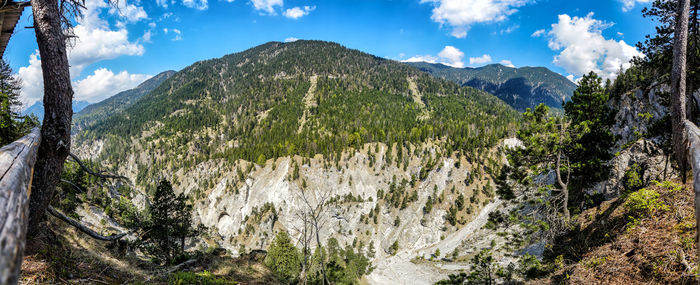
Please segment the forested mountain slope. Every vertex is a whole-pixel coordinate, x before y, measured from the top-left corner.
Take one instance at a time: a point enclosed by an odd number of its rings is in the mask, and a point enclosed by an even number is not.
[[[449,241],[495,199],[494,176],[499,174],[504,158],[498,143],[517,128],[519,113],[491,94],[434,77],[411,66],[367,54],[332,43],[316,41],[298,41],[291,43],[271,42],[242,52],[196,63],[176,73],[134,104],[77,133],[73,151],[105,168],[128,177],[134,185],[132,190],[121,190],[124,196],[110,200],[112,209],[122,207],[123,201],[131,201],[139,212],[146,211],[156,183],[163,178],[172,181],[175,192],[187,195],[193,206],[194,222],[206,228],[201,238],[192,240],[192,246],[216,245],[235,255],[244,254],[252,249],[267,249],[277,233],[287,231],[295,242],[302,235],[298,229],[308,224],[298,217],[313,205],[324,205],[319,216],[323,223],[319,230],[321,246],[331,249],[341,248],[347,256],[356,256],[338,266],[346,271],[345,280],[353,280],[370,273],[366,263],[390,259],[401,266],[380,266],[372,274],[374,281],[393,277],[396,270],[420,270],[425,273],[421,282],[434,282],[443,277],[431,264],[411,265],[410,259],[419,254],[430,257],[426,249],[445,238]],[[113,195],[113,190],[102,188],[86,198],[104,204],[103,195]],[[124,211],[109,212],[110,217],[119,220]]]
[[[554,108],[562,108],[562,102],[569,99],[576,88],[575,84],[563,76],[543,67],[529,67],[513,68],[497,64],[493,64],[477,68],[455,68],[439,64],[421,62],[409,64],[437,77],[453,81],[463,86],[470,86],[493,94],[520,111],[530,108],[542,103]]]
[[[91,104],[80,110],[74,110],[78,113],[73,114],[74,132],[79,130],[96,124],[113,115],[122,111],[135,103],[162,83],[173,75],[176,71],[169,70],[161,73],[147,80],[140,84],[135,88],[121,92],[98,103]]]
[[[296,154],[307,156],[322,154],[329,156],[351,146],[360,146],[366,142],[417,143],[433,139],[446,139],[445,145],[452,150],[472,151],[477,148],[490,146],[503,137],[518,114],[490,94],[432,78],[426,74],[406,65],[345,48],[337,44],[311,41],[299,41],[292,43],[268,43],[246,51],[196,63],[177,73],[135,104],[81,134],[78,140],[108,139],[105,153],[118,160],[127,152],[121,151],[130,144],[129,138],[149,133],[151,137],[164,140],[161,149],[172,149],[180,158],[175,161],[190,163],[212,157],[223,157],[230,160],[243,159],[250,161]],[[196,142],[191,134],[208,130],[214,138]],[[187,143],[195,143],[197,151],[186,156]]]

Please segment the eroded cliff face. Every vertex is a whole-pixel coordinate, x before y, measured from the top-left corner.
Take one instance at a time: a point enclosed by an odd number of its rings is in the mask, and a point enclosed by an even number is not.
[[[242,247],[247,250],[267,248],[277,231],[284,230],[298,240],[303,223],[300,214],[309,208],[302,196],[306,196],[310,205],[315,207],[324,197],[328,203],[321,216],[320,238],[322,243],[334,236],[342,246],[362,241],[366,253],[371,242],[375,249],[375,260],[388,259],[390,246],[396,241],[402,251],[414,251],[425,248],[458,231],[477,216],[484,205],[493,200],[494,194],[491,172],[505,158],[496,147],[489,154],[481,154],[484,160],[470,162],[463,156],[442,157],[439,149],[431,144],[411,148],[408,163],[387,162],[388,145],[380,144],[367,144],[362,149],[344,153],[337,166],[319,155],[313,158],[287,157],[267,161],[264,165],[252,165],[248,162],[238,161],[232,165],[221,159],[207,160],[189,169],[164,170],[162,176],[174,181],[175,191],[187,194],[193,199],[195,221],[208,229],[196,246],[218,246],[226,249],[235,256]],[[131,155],[129,163],[118,166],[118,171],[135,181],[140,164],[148,161],[143,155]],[[446,222],[447,209],[453,205],[460,194],[464,197],[465,208],[457,213],[457,225],[453,226]],[[136,185],[136,191],[129,198],[142,210],[147,204],[144,195],[146,189]],[[100,148],[100,141],[77,148],[84,157],[94,157]],[[401,193],[400,206],[395,206],[389,193],[392,188]],[[418,178],[427,160],[434,160],[432,169],[423,174],[424,179]],[[429,199],[435,202],[432,211],[425,213],[423,209]],[[390,157],[396,157],[397,150],[395,146]],[[298,168],[298,178],[294,177],[295,164]]]

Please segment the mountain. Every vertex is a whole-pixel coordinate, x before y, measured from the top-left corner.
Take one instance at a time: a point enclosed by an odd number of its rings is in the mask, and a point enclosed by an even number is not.
[[[111,116],[122,111],[135,103],[148,93],[157,87],[173,75],[176,72],[171,70],[160,73],[140,84],[135,88],[121,92],[100,102],[88,106],[81,110],[74,111],[73,120],[75,131],[94,125]]]
[[[562,100],[569,100],[576,88],[575,84],[563,76],[543,67],[530,67],[512,68],[497,64],[493,64],[477,68],[455,68],[444,65],[420,62],[408,64],[435,76],[455,82],[463,86],[470,86],[494,94],[514,108],[521,111],[543,103],[553,108],[562,108]]]
[[[276,233],[286,230],[294,241],[299,240],[300,215],[312,205],[327,203],[322,214],[323,223],[318,230],[322,246],[357,250],[358,254],[369,256],[376,266],[370,277],[377,284],[406,283],[434,283],[443,277],[427,263],[415,265],[409,259],[416,256],[429,257],[436,243],[454,249],[474,220],[482,221],[481,210],[495,200],[495,179],[503,165],[502,140],[516,129],[520,114],[495,96],[482,91],[437,78],[408,65],[347,48],[335,43],[316,41],[298,41],[289,43],[272,42],[219,58],[197,62],[177,72],[135,103],[77,132],[71,151],[100,168],[128,177],[132,182],[129,190],[120,190],[125,197],[111,201],[130,201],[138,210],[147,208],[146,198],[162,178],[171,181],[176,193],[188,195],[193,209],[193,219],[206,229],[193,247],[215,244],[234,255],[245,253],[247,249],[267,249]],[[421,279],[406,275],[396,282],[391,274],[396,266],[415,272]],[[97,188],[89,198],[113,195],[109,188]]]
[[[29,115],[33,114],[39,119],[39,123],[43,121],[44,113],[44,107],[42,101],[38,101],[20,113],[23,115]],[[72,104],[73,112],[79,112],[91,104],[86,101],[73,101]]]
[[[183,137],[177,133],[202,133],[209,129],[221,137],[201,146],[208,155],[217,154],[235,160],[257,161],[259,156],[270,158],[296,154],[311,156],[317,154],[329,155],[366,142],[401,142],[404,137],[420,143],[428,139],[449,138],[453,150],[492,146],[506,131],[505,125],[514,119],[513,111],[490,94],[437,79],[409,66],[346,48],[337,44],[313,41],[299,41],[292,43],[268,43],[246,51],[196,63],[175,74],[137,102],[89,129],[92,138],[114,137],[128,140],[148,132],[162,138]],[[239,147],[217,150],[226,141],[234,143]],[[182,155],[182,144],[193,142],[188,136],[176,146]],[[472,137],[477,132],[481,138]]]

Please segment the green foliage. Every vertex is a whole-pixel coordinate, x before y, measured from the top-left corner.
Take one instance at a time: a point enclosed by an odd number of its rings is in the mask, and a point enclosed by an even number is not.
[[[73,114],[73,118],[74,129],[86,129],[106,120],[114,114],[123,112],[126,108],[138,102],[142,97],[150,92],[161,84],[175,73],[175,71],[165,71],[147,80],[134,89],[126,90],[97,103],[89,105],[79,112]]]
[[[309,157],[320,154],[337,162],[343,150],[359,147],[366,143],[378,142],[405,147],[439,139],[441,147],[467,154],[495,145],[516,123],[517,113],[494,96],[477,90],[434,78],[411,67],[396,62],[375,57],[331,43],[311,41],[299,41],[292,43],[270,43],[239,53],[196,63],[177,73],[133,105],[78,134],[77,141],[105,138],[104,160],[114,163],[125,161],[133,146],[131,138],[148,133],[143,151],[169,148],[169,154],[144,167],[144,177],[152,177],[161,166],[188,167],[205,160],[220,158],[233,162],[239,159],[258,163],[258,158],[274,159],[283,156],[298,155]],[[304,98],[310,87],[309,74],[316,74],[319,80],[314,94],[315,105],[306,106]],[[407,94],[409,77],[418,87],[422,100],[417,103]],[[309,115],[302,127],[299,116],[307,110]],[[222,135],[214,138],[205,129]],[[233,141],[238,147],[225,147]],[[151,143],[157,137],[159,143]]]
[[[289,283],[293,283],[299,276],[301,270],[300,263],[301,259],[299,250],[294,246],[287,232],[281,231],[277,233],[275,238],[268,248],[268,253],[265,259],[265,264],[272,270],[273,270],[280,279],[285,280]]]
[[[517,110],[523,111],[527,108],[531,108],[540,103],[544,103],[552,108],[561,108],[562,98],[569,99],[577,86],[568,79],[545,68],[539,67],[533,67],[511,68],[496,64],[489,65],[478,68],[454,68],[439,64],[420,63],[408,63],[437,77],[453,81],[463,86],[470,86],[494,94]]]
[[[393,256],[394,255],[398,252],[399,248],[398,240],[396,240],[391,246],[389,249],[389,253]]]
[[[659,211],[664,211],[669,209],[667,205],[658,197],[660,197],[659,193],[652,189],[644,188],[636,192],[630,193],[626,198],[624,206],[629,216],[633,218],[640,218],[650,216]]]
[[[472,266],[471,271],[467,277],[467,280],[472,284],[495,284],[496,280],[496,273],[499,268],[494,259],[490,250],[484,249],[474,256],[471,261]]]
[[[0,60],[0,147],[12,142],[26,134],[34,127],[38,125],[39,123],[36,117],[21,116],[15,111],[20,108],[19,93],[21,86],[21,82],[14,76],[11,68],[4,60]]]
[[[162,179],[158,185],[153,196],[150,212],[150,222],[144,225],[144,229],[145,233],[142,238],[143,245],[147,251],[157,258],[168,263],[177,262],[184,256],[184,250],[186,238],[196,236],[200,231],[192,226],[192,206],[187,203],[188,198],[182,194],[176,196],[169,181]]]
[[[610,128],[614,118],[614,112],[606,105],[609,99],[609,94],[601,85],[602,79],[592,71],[581,79],[571,101],[564,104],[565,114],[571,121],[575,135],[572,141],[572,150],[570,155],[572,171],[572,182],[581,187],[586,187],[608,178],[609,173],[609,166],[605,163],[612,158],[611,149],[615,141]]]
[[[239,282],[229,281],[224,278],[214,276],[211,272],[205,270],[205,271],[196,273],[192,272],[186,272],[180,271],[173,274],[168,278],[168,284],[173,285],[235,285]]]
[[[644,183],[642,179],[643,174],[642,173],[642,168],[635,162],[631,167],[629,167],[625,174],[623,178],[623,185],[626,192],[634,192],[639,190],[644,187]]]

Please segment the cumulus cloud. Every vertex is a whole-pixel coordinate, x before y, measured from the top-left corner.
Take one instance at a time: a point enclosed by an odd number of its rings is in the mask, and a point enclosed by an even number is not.
[[[475,64],[479,65],[488,63],[492,62],[492,60],[491,56],[487,54],[483,54],[482,56],[478,57],[470,57],[469,59],[470,65],[475,65]]]
[[[100,0],[89,0],[85,2],[87,10],[84,17],[78,20],[77,24],[74,28],[74,33],[77,37],[73,46],[68,49],[68,56],[71,67],[71,75],[75,77],[80,75],[82,69],[89,65],[102,60],[111,59],[124,55],[142,55],[144,52],[144,47],[140,44],[129,41],[127,29],[122,27],[115,30],[111,29],[106,21],[99,18],[99,14],[102,9],[108,8],[107,2]]]
[[[429,55],[417,55],[401,61],[404,62],[417,62],[438,63],[446,65],[453,67],[460,68],[464,67],[464,63],[462,60],[464,56],[464,53],[458,49],[452,46],[446,46],[443,50],[439,52],[437,56]]]
[[[463,64],[462,58],[464,57],[464,53],[458,49],[452,46],[447,46],[437,55],[442,59],[446,61],[446,63],[445,64],[453,67],[457,67],[459,68],[464,67],[464,62]]]
[[[74,96],[74,100],[83,100],[91,102],[97,102],[122,91],[133,88],[142,82],[151,77],[150,75],[138,74],[131,74],[126,71],[122,71],[116,74],[105,68],[99,68],[90,75],[81,80],[73,81]],[[22,86],[20,100],[25,107],[43,99],[43,81],[40,57],[37,50],[30,57],[30,65],[25,67],[20,67],[16,76],[22,79]]]
[[[421,3],[431,3],[434,7],[432,14],[431,19],[443,26],[447,25],[452,28],[451,34],[458,38],[465,38],[469,29],[473,24],[482,23],[498,22],[503,21],[509,16],[517,12],[517,8],[528,4],[531,0],[421,0]]]
[[[623,5],[622,9],[625,13],[626,12],[632,9],[638,3],[643,4],[647,4],[651,2],[651,0],[619,0],[621,1]]]
[[[317,8],[314,6],[304,6],[303,8],[299,7],[295,7],[288,9],[284,12],[284,16],[291,19],[298,19],[309,14],[311,12]]]
[[[149,18],[142,7],[124,3],[116,8],[111,7],[103,0],[88,0],[84,3],[86,7],[83,18],[78,19],[73,30],[76,37],[74,41],[67,51],[70,68],[71,78],[78,78],[86,67],[103,60],[112,59],[125,55],[142,55],[146,49],[138,42],[150,40],[151,35],[147,32],[144,36],[135,42],[129,41],[127,30],[124,23],[140,21]],[[25,104],[32,104],[43,97],[43,81],[41,69],[41,60],[37,51],[30,55],[28,66],[20,67],[16,75],[22,80],[22,86],[20,100]],[[104,10],[108,10],[110,14],[117,15],[121,24],[115,29],[111,27],[108,22],[100,18],[100,13]],[[105,94],[109,96],[114,94]]]
[[[30,55],[29,65],[24,67],[20,67],[16,76],[22,80],[22,84],[20,100],[24,106],[28,106],[43,98],[43,79],[42,75],[41,62],[39,58],[39,52],[36,51]]]
[[[81,80],[73,82],[73,86],[75,94],[74,96],[75,100],[84,100],[90,102],[97,102],[122,91],[134,88],[139,84],[151,77],[150,75],[138,74],[130,74],[126,71],[122,71],[116,74],[105,68],[101,68],[94,71],[94,73]]]
[[[515,68],[515,64],[514,66],[513,63],[509,60],[501,60],[499,63],[502,65],[513,68]]]
[[[183,5],[189,8],[193,8],[199,10],[206,10],[208,7],[208,0],[183,0]]]
[[[540,37],[544,35],[545,35],[546,32],[545,29],[541,29],[536,31],[531,34],[531,37]]]
[[[293,37],[289,37],[285,39],[284,42],[288,43],[290,42],[294,42],[300,39]]]
[[[645,56],[634,47],[629,45],[622,40],[605,39],[601,31],[613,25],[593,18],[593,13],[589,13],[586,17],[571,17],[565,14],[559,16],[559,22],[552,25],[552,30],[548,32],[549,38],[548,46],[555,51],[561,51],[554,58],[554,64],[563,68],[569,73],[577,77],[592,71],[605,78],[614,79],[621,68],[626,69],[630,67],[629,61],[634,57],[640,57]]]
[[[282,7],[283,5],[283,0],[251,0],[251,2],[256,10],[272,15],[276,14],[275,9],[276,6]]]

